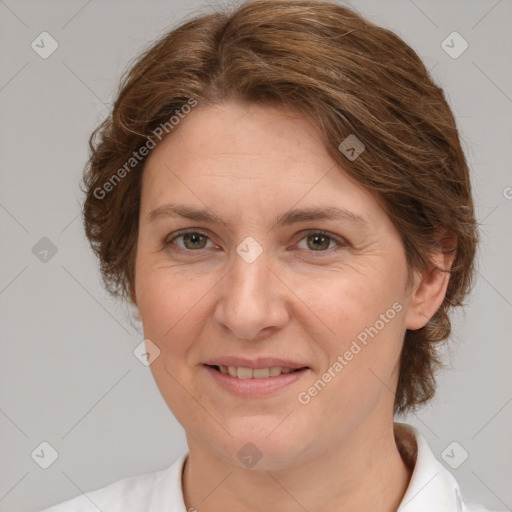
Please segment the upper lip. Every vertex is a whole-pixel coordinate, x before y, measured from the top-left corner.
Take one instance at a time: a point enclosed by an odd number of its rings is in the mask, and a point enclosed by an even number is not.
[[[242,367],[256,369],[275,367],[298,369],[301,368],[305,368],[308,366],[301,363],[283,359],[268,357],[261,357],[250,359],[234,356],[223,356],[208,360],[204,364],[212,366],[225,366]]]

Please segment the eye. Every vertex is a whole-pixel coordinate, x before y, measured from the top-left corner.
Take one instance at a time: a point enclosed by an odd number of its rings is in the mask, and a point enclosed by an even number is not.
[[[177,232],[172,238],[166,240],[164,244],[165,248],[171,245],[176,245],[178,249],[193,251],[199,249],[204,249],[206,241],[210,238],[200,232],[193,230]],[[174,243],[174,241],[182,238],[184,246],[179,245]]]
[[[333,243],[339,247],[345,247],[348,245],[347,242],[340,238],[334,236],[326,232],[322,231],[310,231],[305,233],[305,236],[300,240],[306,240],[306,250],[310,249],[309,252],[319,252],[324,253],[333,248],[332,243]]]
[[[164,243],[164,248],[181,250],[190,252],[207,248],[206,243],[210,240],[208,236],[196,230],[188,230],[179,232],[173,234],[172,238],[168,238]],[[341,238],[335,236],[323,231],[316,230],[312,230],[302,234],[304,235],[299,242],[306,240],[306,248],[298,247],[309,252],[326,253],[336,246],[341,247],[347,247],[348,243]],[[181,239],[183,246],[174,242]]]

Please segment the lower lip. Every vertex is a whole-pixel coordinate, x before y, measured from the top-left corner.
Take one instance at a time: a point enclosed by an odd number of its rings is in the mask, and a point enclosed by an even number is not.
[[[308,369],[304,369],[290,373],[267,378],[260,378],[242,379],[228,375],[230,374],[224,374],[210,366],[205,365],[206,370],[219,385],[225,389],[235,394],[243,396],[265,396],[273,393],[299,380],[307,373]]]

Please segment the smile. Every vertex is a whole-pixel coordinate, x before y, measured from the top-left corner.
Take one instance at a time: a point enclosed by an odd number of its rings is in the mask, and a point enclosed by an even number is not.
[[[216,368],[225,375],[229,375],[241,379],[256,379],[274,377],[284,374],[292,373],[301,369],[294,369],[286,367],[253,368],[238,366],[231,366],[219,365],[214,368]]]
[[[238,366],[216,365],[206,365],[204,366],[209,374],[220,387],[234,394],[244,396],[265,396],[276,392],[288,386],[302,378],[310,369],[306,367],[298,368],[279,367],[253,368]]]

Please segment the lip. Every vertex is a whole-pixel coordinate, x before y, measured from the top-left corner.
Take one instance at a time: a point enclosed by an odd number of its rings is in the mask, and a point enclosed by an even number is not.
[[[267,396],[276,392],[296,382],[311,370],[303,366],[295,366],[303,369],[287,374],[281,374],[275,377],[261,378],[241,379],[223,374],[212,366],[204,365],[206,371],[219,386],[233,394],[245,397],[258,397]],[[264,368],[268,366],[245,366],[255,368]],[[233,364],[229,366],[244,366],[243,364]],[[275,364],[272,366],[280,366],[280,364]]]
[[[307,365],[297,362],[277,358],[263,357],[253,359],[249,359],[235,356],[222,356],[205,362],[204,364],[211,366],[229,366],[244,367],[254,369],[262,368],[279,367],[295,369],[303,368],[307,368]]]

